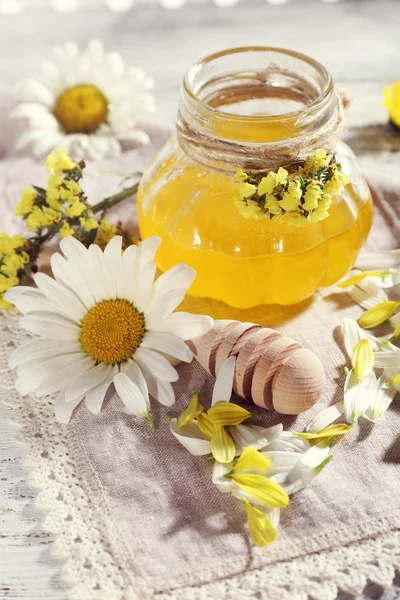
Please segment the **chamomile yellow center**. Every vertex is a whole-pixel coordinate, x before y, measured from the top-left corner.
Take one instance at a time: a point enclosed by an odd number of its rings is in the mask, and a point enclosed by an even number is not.
[[[108,100],[98,88],[92,85],[79,84],[63,91],[57,98],[54,110],[54,114],[64,129],[68,133],[93,133],[100,125],[106,121],[108,113]]]
[[[145,331],[145,322],[143,314],[137,311],[133,305],[124,299],[117,299],[100,302],[90,309],[81,322],[80,342],[85,352],[99,363],[116,364],[124,362],[129,359],[140,345],[143,339]]]

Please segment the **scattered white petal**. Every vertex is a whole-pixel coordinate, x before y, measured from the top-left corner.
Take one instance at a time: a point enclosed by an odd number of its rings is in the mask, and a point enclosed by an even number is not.
[[[400,350],[396,351],[384,351],[375,353],[375,366],[378,368],[389,369],[396,368],[400,369]]]
[[[352,370],[347,375],[344,388],[344,415],[347,422],[352,425],[362,416],[370,404],[375,393],[376,387],[376,377],[373,371],[366,377],[360,380]]]
[[[247,425],[240,424],[240,425],[230,428],[231,435],[234,440],[238,450],[238,455],[248,446],[252,446],[257,450],[261,450],[265,448],[279,437],[283,430],[282,424],[278,424],[272,427],[266,428],[254,425],[247,426]]]
[[[384,373],[376,382],[375,392],[371,397],[371,401],[363,416],[369,420],[375,422],[383,418],[384,414],[390,405],[397,391],[394,385],[387,387],[386,385],[387,381],[387,375]]]
[[[331,424],[343,415],[344,411],[344,405],[343,400],[325,409],[314,417],[309,424],[306,429],[307,432],[317,432],[323,429]]]
[[[360,254],[355,264],[355,267],[363,271],[376,270],[383,270],[388,268],[397,267],[400,265],[400,249],[395,250],[384,251]]]
[[[382,287],[377,284],[368,276],[358,284],[349,288],[347,291],[351,298],[366,310],[384,301],[388,300],[388,298]]]
[[[218,402],[222,401],[229,402],[232,394],[233,382],[236,363],[236,356],[232,356],[225,360],[222,364],[220,368],[214,385],[211,404],[213,405]]]
[[[177,423],[177,419],[171,419],[170,424],[170,431],[174,436],[191,454],[196,456],[207,455],[211,453],[210,441],[205,438],[205,437],[199,429],[195,421],[192,421],[183,427],[179,427]]]

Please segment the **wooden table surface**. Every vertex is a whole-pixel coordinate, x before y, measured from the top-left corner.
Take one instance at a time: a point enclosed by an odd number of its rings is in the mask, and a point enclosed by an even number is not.
[[[39,61],[48,56],[53,45],[73,40],[84,46],[92,38],[102,39],[107,49],[120,51],[127,62],[144,67],[155,79],[158,105],[157,119],[171,121],[175,116],[180,84],[184,72],[194,61],[214,51],[238,45],[265,45],[286,47],[306,53],[319,60],[330,70],[336,81],[345,86],[352,99],[352,105],[349,113],[347,139],[358,154],[365,169],[377,168],[392,170],[394,165],[400,166],[400,136],[393,133],[386,125],[387,117],[381,101],[382,87],[400,76],[400,0],[342,0],[338,2],[323,2],[316,0],[293,0],[283,5],[268,5],[262,0],[245,0],[231,8],[218,8],[205,0],[193,0],[179,11],[167,11],[157,6],[139,5],[128,13],[116,14],[100,8],[87,9],[71,14],[61,14],[39,9],[8,16],[0,15],[0,83],[11,85],[34,70]],[[52,539],[41,530],[39,516],[33,505],[34,494],[26,484],[27,475],[21,464],[22,449],[17,441],[15,431],[7,420],[7,409],[0,405],[0,599],[61,600],[66,598],[65,588],[60,579],[60,564],[50,554]],[[362,598],[379,598],[386,600],[400,598],[400,587],[383,593],[377,586],[368,586]],[[339,600],[351,600],[349,595],[342,593]]]

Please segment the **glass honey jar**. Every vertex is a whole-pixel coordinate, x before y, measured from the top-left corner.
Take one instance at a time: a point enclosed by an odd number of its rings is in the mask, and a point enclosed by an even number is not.
[[[159,235],[163,241],[156,257],[158,268],[163,271],[180,262],[192,266],[198,274],[189,293],[196,296],[217,299],[239,309],[268,304],[293,305],[311,296],[318,288],[335,283],[351,268],[369,232],[372,218],[372,205],[370,192],[354,154],[344,142],[338,140],[343,119],[343,101],[326,69],[315,60],[292,51],[266,47],[244,47],[216,53],[195,64],[186,74],[182,86],[176,132],[144,174],[140,185],[137,202],[141,237]],[[239,169],[262,176],[280,166],[289,171],[302,163],[306,152],[311,153],[322,147],[332,153],[351,181],[332,200],[327,218],[317,222],[306,222],[299,226],[284,218],[246,219],[237,209],[238,185],[233,175]],[[277,155],[280,161],[271,169]]]

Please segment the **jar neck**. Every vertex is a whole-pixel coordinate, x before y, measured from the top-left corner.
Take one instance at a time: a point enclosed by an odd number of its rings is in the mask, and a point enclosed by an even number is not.
[[[289,51],[267,48],[240,48],[211,56],[190,69],[186,75],[182,86],[177,125],[179,143],[184,152],[197,161],[209,167],[224,171],[231,171],[242,168],[248,172],[262,173],[283,167],[293,169],[304,161],[312,152],[321,147],[331,152],[335,151],[344,117],[344,104],[340,95],[334,88],[331,77],[323,67],[311,59]],[[257,68],[263,64],[268,64],[263,68]]]

